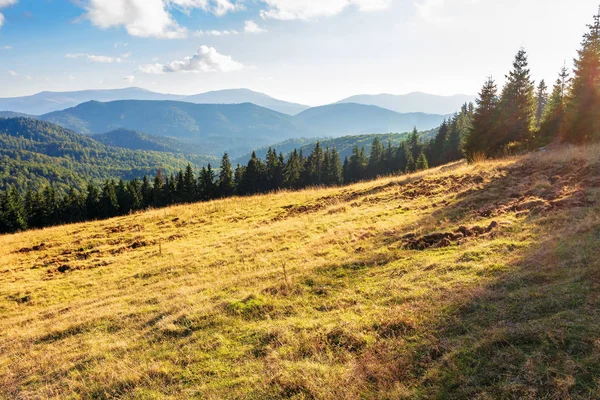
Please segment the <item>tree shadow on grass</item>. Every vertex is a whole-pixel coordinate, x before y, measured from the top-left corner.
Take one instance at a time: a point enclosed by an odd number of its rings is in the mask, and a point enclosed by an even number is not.
[[[482,286],[457,291],[441,308],[439,317],[434,319],[416,336],[380,340],[359,359],[355,372],[360,395],[366,398],[545,398],[552,399],[575,398],[598,398],[600,392],[600,210],[598,206],[600,174],[599,166],[580,160],[566,166],[562,163],[549,164],[547,168],[536,167],[526,160],[507,167],[486,183],[458,194],[456,202],[433,213],[432,217],[423,220],[422,224],[430,229],[452,226],[507,215],[525,218],[520,225],[531,234],[530,245],[507,257],[506,270]],[[382,246],[390,245],[390,236],[383,234],[373,239]]]

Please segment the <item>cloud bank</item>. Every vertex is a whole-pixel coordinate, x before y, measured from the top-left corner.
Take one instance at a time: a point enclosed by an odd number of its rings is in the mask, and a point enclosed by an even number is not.
[[[168,39],[184,38],[188,36],[187,28],[180,26],[171,13],[172,8],[189,14],[194,9],[200,9],[218,16],[224,15],[231,12],[243,9],[242,3],[235,0],[90,0],[86,7],[87,13],[85,17],[91,21],[94,25],[104,29],[123,26],[131,36],[140,37],[150,37]]]

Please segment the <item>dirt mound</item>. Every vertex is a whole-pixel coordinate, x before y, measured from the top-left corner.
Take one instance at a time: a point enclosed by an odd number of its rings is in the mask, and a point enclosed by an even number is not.
[[[490,233],[499,226],[497,222],[493,221],[488,227],[476,226],[469,228],[462,226],[453,232],[435,233],[419,237],[413,234],[410,234],[403,237],[404,241],[404,248],[411,250],[425,250],[431,248],[441,248],[450,246],[459,243],[466,238],[473,237],[478,237]]]
[[[29,253],[31,252],[44,250],[48,248],[48,246],[44,243],[40,243],[39,245],[35,245],[31,247],[28,247],[22,248],[16,251],[18,253]]]

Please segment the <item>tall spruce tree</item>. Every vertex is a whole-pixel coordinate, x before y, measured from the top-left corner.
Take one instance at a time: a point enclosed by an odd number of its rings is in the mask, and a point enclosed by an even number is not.
[[[437,165],[444,164],[443,156],[445,152],[448,138],[449,131],[449,127],[448,123],[445,118],[443,122],[440,126],[436,135],[434,139],[433,148],[434,157],[432,161]]]
[[[182,199],[180,200],[186,203],[190,203],[195,201],[199,198],[198,193],[195,174],[194,174],[192,166],[188,163],[185,170],[183,177]]]
[[[235,189],[233,173],[231,163],[227,152],[222,157],[220,168],[218,180],[218,189],[217,189],[219,197],[227,197],[233,195]]]
[[[370,155],[368,163],[368,175],[370,178],[374,178],[383,173],[384,173],[385,151],[384,147],[380,140],[376,137],[372,142]]]
[[[567,116],[565,140],[574,143],[580,143],[600,140],[600,11],[594,17],[594,23],[588,26],[588,30],[585,34],[575,62],[574,74],[567,109]]]
[[[535,118],[536,128],[539,128],[548,102],[548,93],[547,91],[548,87],[543,79],[542,79],[538,85],[536,92],[536,100],[537,106]]]
[[[540,145],[544,145],[548,144],[556,138],[562,138],[565,131],[565,117],[568,91],[569,87],[569,74],[565,65],[560,72],[551,94],[541,122],[540,131]]]
[[[506,76],[507,82],[502,92],[500,103],[501,111],[501,119],[502,123],[501,130],[503,138],[501,144],[506,145],[510,143],[516,143],[523,145],[529,142],[533,137],[533,131],[535,123],[535,113],[536,107],[534,94],[535,90],[534,84],[531,78],[527,54],[525,49],[521,48],[515,57],[513,64],[513,70]]]
[[[342,184],[343,179],[342,174],[342,166],[340,157],[338,152],[335,147],[331,151],[329,167],[328,172],[327,170],[328,181],[330,185],[338,185]]]
[[[497,129],[498,115],[498,103],[499,105],[497,85],[491,76],[489,77],[482,88],[476,101],[477,105],[475,109],[471,128],[466,136],[463,148],[464,155],[466,156],[467,160],[471,162],[478,153],[488,156],[498,147],[498,139],[499,133]]]

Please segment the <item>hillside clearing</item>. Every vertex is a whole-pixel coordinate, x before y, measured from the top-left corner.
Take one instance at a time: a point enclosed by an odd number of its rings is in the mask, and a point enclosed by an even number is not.
[[[7,398],[242,398],[351,399],[390,398],[515,398],[584,399],[600,397],[600,146],[581,148],[564,148],[517,158],[468,165],[457,163],[409,176],[387,178],[346,187],[289,192],[172,207],[99,222],[72,225],[0,237],[0,396]]]

